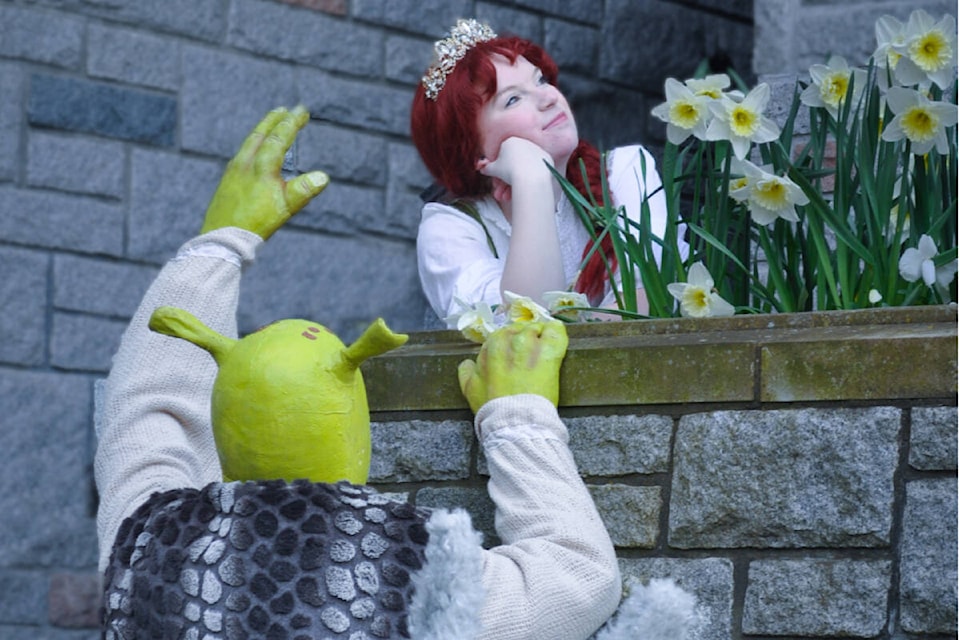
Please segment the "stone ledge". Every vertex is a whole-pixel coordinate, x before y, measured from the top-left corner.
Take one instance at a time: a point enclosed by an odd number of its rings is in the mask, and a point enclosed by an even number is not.
[[[570,346],[561,373],[561,407],[686,403],[830,401],[908,398],[955,398],[957,394],[957,307],[949,305],[832,312],[578,324],[569,326]],[[455,331],[414,332],[406,346],[366,362],[363,368],[371,411],[467,409],[457,382],[456,369],[460,360],[477,355],[478,346],[466,341]]]

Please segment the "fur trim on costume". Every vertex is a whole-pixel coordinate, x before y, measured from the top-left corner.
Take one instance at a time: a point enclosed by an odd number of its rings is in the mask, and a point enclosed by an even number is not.
[[[481,534],[473,529],[469,514],[461,509],[450,511],[439,509],[433,512],[425,526],[430,535],[425,550],[426,562],[422,569],[411,576],[415,591],[409,609],[409,632],[414,640],[474,639],[481,631],[479,616],[485,597],[482,581],[483,555]]]
[[[676,585],[671,579],[653,579],[646,586],[635,580],[628,585],[629,594],[621,603],[616,613],[598,633],[594,636],[594,640],[683,640],[694,617],[696,600],[694,596]]]

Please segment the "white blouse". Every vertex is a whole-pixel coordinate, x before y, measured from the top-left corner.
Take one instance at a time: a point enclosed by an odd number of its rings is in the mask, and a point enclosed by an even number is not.
[[[470,304],[482,301],[492,305],[501,304],[500,284],[510,241],[511,227],[492,195],[472,202],[483,222],[483,227],[473,218],[455,207],[433,201],[424,205],[417,240],[418,270],[425,295],[436,314],[443,319],[462,311],[454,298]],[[660,188],[661,182],[653,157],[640,145],[616,148],[607,155],[608,181],[614,207],[624,206],[629,218],[639,224],[641,207],[644,196]],[[565,278],[568,287],[572,286],[578,276],[584,249],[590,240],[590,235],[569,200],[561,195],[555,214]],[[661,239],[665,233],[667,217],[665,196],[661,190],[650,198],[651,228]],[[653,248],[658,265],[662,249],[656,243]],[[497,253],[495,257],[488,243],[487,232]],[[608,299],[612,301],[614,295],[607,284]],[[646,168],[646,174],[642,169],[641,154]]]

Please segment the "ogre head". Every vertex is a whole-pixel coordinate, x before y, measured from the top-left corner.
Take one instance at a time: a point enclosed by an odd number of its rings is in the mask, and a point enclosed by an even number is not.
[[[212,394],[211,421],[225,481],[308,478],[318,483],[345,480],[359,484],[366,484],[370,463],[370,433],[367,397],[359,365],[366,359],[404,344],[408,336],[391,332],[381,318],[376,321],[348,348],[332,332],[317,323],[296,319],[278,321],[236,341],[215,332],[190,313],[173,307],[160,307],[152,315],[149,327],[155,331],[190,341],[211,353],[219,367]]]

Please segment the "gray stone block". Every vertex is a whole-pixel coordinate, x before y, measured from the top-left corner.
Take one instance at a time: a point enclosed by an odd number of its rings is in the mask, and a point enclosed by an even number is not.
[[[644,474],[663,473],[669,470],[670,442],[673,423],[670,417],[654,415],[639,416],[635,415],[612,415],[606,416],[566,417],[564,421],[568,427],[571,450],[581,474],[585,476],[614,476],[638,473]]]
[[[893,478],[897,466],[900,411],[890,407],[852,409],[811,409],[764,411],[722,411],[681,417],[675,445],[668,544],[682,548],[715,548],[878,547],[888,545],[892,528]]]
[[[909,463],[913,468],[923,470],[957,470],[958,448],[958,414],[957,407],[913,407],[911,411],[911,429]]]
[[[388,35],[385,41],[386,54],[385,59],[385,73],[387,79],[407,84],[413,88],[419,82],[432,61],[433,55],[432,42],[419,38],[415,38],[397,35]]]
[[[31,124],[78,132],[90,133],[160,146],[173,146],[176,137],[177,107],[176,98],[78,79],[35,74],[31,77],[31,89],[28,104],[28,119]]]
[[[420,220],[423,203],[420,195],[425,188],[432,183],[432,178],[424,167],[417,152],[410,144],[391,144],[389,148],[389,167],[390,175],[386,206],[379,230],[388,234],[406,238],[415,239]]]
[[[548,14],[568,18],[574,21],[589,24],[599,24],[605,12],[598,9],[597,3],[586,0],[575,1],[563,0],[515,0],[515,4]],[[607,3],[608,8],[609,12],[609,3]]]
[[[72,10],[105,18],[111,21],[126,23],[154,31],[186,35],[203,40],[214,42],[221,42],[226,28],[228,3],[221,0],[166,0],[162,2],[143,2],[139,0],[115,0],[90,2],[89,0],[52,0],[54,4],[69,6]]]
[[[7,241],[44,247],[68,249],[75,252],[94,253],[120,256],[123,250],[123,209],[116,205],[108,204],[96,199],[36,190],[18,189],[0,185],[0,209],[5,213],[0,218],[0,237]]]
[[[613,0],[607,3],[603,20],[600,44],[599,69],[601,78],[635,87],[655,95],[662,95],[664,79],[673,77],[681,81],[691,77],[698,64],[703,60],[713,58],[732,61],[738,73],[749,78],[751,74],[751,26],[738,20],[707,14],[697,8],[659,1],[639,3],[629,0]],[[681,56],[676,45],[684,42]],[[623,46],[628,41],[636,46]]]
[[[544,31],[542,18],[536,14],[520,9],[506,7],[482,2],[478,2],[475,15],[478,20],[487,24],[500,35],[515,35],[525,38],[542,45],[544,41]],[[553,52],[548,49],[549,53],[553,56]]]
[[[753,69],[758,74],[778,74],[794,70],[795,47],[793,32],[797,24],[800,7],[800,0],[766,0],[754,3],[755,36],[753,42]]]
[[[900,553],[900,623],[903,630],[912,633],[957,635],[957,607],[958,589],[957,482],[955,478],[920,480],[907,483]]]
[[[4,26],[0,39],[0,57],[19,58],[71,69],[77,69],[81,62],[84,24],[82,20],[62,12],[29,7],[15,6],[7,4],[0,6],[0,23]]]
[[[100,608],[102,596],[101,579],[97,571],[82,573],[56,573],[51,576],[49,590],[49,619],[56,627],[99,629],[100,625]]]
[[[691,3],[700,7],[738,16],[748,21],[753,18],[754,10],[754,2],[751,0],[695,0]]]
[[[371,424],[372,440],[372,460],[370,476],[372,482],[410,482],[466,479],[470,473],[470,452],[473,439],[473,428],[471,422],[448,420],[435,422],[414,420],[399,422],[375,422]]]
[[[727,20],[719,20],[720,24],[714,29],[714,25],[717,20],[714,16],[707,14],[703,20],[707,28],[704,47],[706,54],[705,58],[719,71],[726,71],[731,68],[743,79],[746,84],[751,85],[755,82],[756,75],[753,70],[753,51],[752,47],[754,27],[752,21],[744,21],[735,19]],[[675,49],[675,55],[686,55],[677,53]]]
[[[769,75],[763,76],[757,81],[768,84],[770,88],[770,98],[765,113],[770,118],[782,129],[784,127],[792,107],[794,94],[802,89],[797,86],[798,74],[788,73],[790,74]],[[801,104],[796,113],[793,126],[794,135],[806,135],[810,133],[810,116],[809,109]],[[809,82],[809,76],[804,80]]]
[[[383,69],[382,32],[318,12],[260,0],[239,0],[231,4],[227,44],[240,49],[245,49],[260,55],[289,60],[301,65],[308,65],[360,76],[381,76]]]
[[[659,558],[627,559],[622,557],[619,561],[621,574],[625,584],[635,581],[647,583],[652,579],[670,578],[680,587],[692,594],[697,600],[694,616],[687,637],[691,640],[728,640],[735,636],[732,623],[733,605],[734,567],[730,560],[718,558],[686,559]]]
[[[0,574],[0,623],[31,625],[41,625],[45,623],[47,618],[47,595],[48,577],[45,572],[13,569],[1,569]]]
[[[407,135],[409,131],[410,107],[413,96],[413,88],[398,89],[380,84],[336,77],[321,71],[300,69],[298,75],[298,88],[301,99],[310,111],[313,118],[374,131],[402,135]]]
[[[956,3],[949,0],[924,0],[908,3],[892,0],[872,2],[824,2],[812,3],[795,0],[765,0],[754,3],[756,31],[754,42],[754,69],[759,74],[806,71],[812,64],[825,62],[830,54],[843,55],[852,66],[864,65],[876,47],[874,28],[876,20],[883,15],[892,15],[905,22],[913,9],[926,9],[937,21],[944,14],[958,15]]]
[[[22,365],[35,366],[43,364],[45,359],[46,335],[47,276],[49,259],[45,253],[8,247],[0,247],[0,290],[3,312],[0,316],[0,335],[5,336],[0,342],[0,362]]]
[[[413,243],[396,242],[370,236],[346,237],[327,236],[299,231],[282,229],[260,249],[258,260],[244,276],[238,320],[242,333],[282,318],[299,317],[322,323],[333,331],[345,342],[350,343],[377,317],[382,317],[394,331],[416,330],[421,325],[425,304],[419,287]]]
[[[5,640],[101,640],[101,633],[96,630],[63,629],[49,626],[45,627],[27,626],[16,626],[0,624],[0,633]]]
[[[419,195],[424,186],[413,189],[392,179],[387,194],[387,203],[381,229],[385,233],[393,236],[415,240],[421,216],[421,211],[424,203]]]
[[[744,605],[743,630],[745,634],[862,637],[875,637],[885,629],[887,618],[887,598],[890,586],[892,564],[887,561],[822,560],[805,559],[801,560],[767,560],[751,562]]]
[[[649,549],[656,548],[661,504],[661,488],[654,486],[645,486],[639,487],[620,484],[589,485],[589,490],[599,513],[614,545],[619,548],[638,548]]]
[[[596,28],[559,20],[546,19],[544,28],[545,34],[544,45],[546,50],[562,70],[585,74],[591,74],[596,73],[598,57],[600,34]]]
[[[144,149],[133,149],[131,153],[131,185],[128,253],[130,257],[157,262],[164,262],[175,254],[180,245],[198,233],[203,223],[205,211],[221,177],[223,166],[220,162],[187,157],[176,154]]]
[[[700,60],[709,54],[705,49],[706,33],[702,14],[696,9],[663,2],[646,2],[639,4],[630,0],[612,0],[607,3],[602,25],[603,38],[600,43],[599,66],[601,78],[624,82],[652,93],[661,92],[665,77],[674,77],[681,81],[690,76]],[[674,42],[688,43],[683,56],[677,56]],[[719,21],[711,21],[711,28],[723,28]],[[627,42],[636,44],[633,46],[623,46]]]
[[[352,4],[352,15],[362,20],[386,26],[397,27],[413,32],[439,38],[459,19],[472,16],[472,2],[467,0],[355,0]],[[429,16],[429,20],[423,18]]]
[[[292,107],[298,102],[292,67],[288,63],[261,60],[250,56],[193,46],[185,45],[182,51],[183,84],[181,90],[182,145],[184,149],[232,158],[248,134],[271,109],[282,106]]]
[[[22,164],[20,153],[21,128],[23,123],[22,98],[25,84],[23,75],[19,66],[13,63],[0,63],[0,90],[6,98],[0,101],[0,181],[15,180]]]
[[[888,6],[880,8],[874,3],[861,3],[843,5],[823,6],[813,8],[803,7],[798,11],[796,23],[792,24],[792,33],[794,56],[791,66],[778,71],[806,71],[811,65],[825,63],[830,55],[842,55],[851,66],[864,66],[876,48],[875,22],[881,15],[892,14],[905,22],[915,3],[903,4],[899,9]]]
[[[474,528],[482,533],[484,537],[484,546],[488,548],[501,544],[495,530],[494,521],[495,506],[485,489],[461,487],[426,487],[419,490],[416,495],[416,505],[422,507],[452,509],[462,508],[470,514]]]
[[[323,192],[287,223],[288,228],[306,228],[338,234],[355,234],[382,226],[381,220],[384,209],[384,194],[382,189],[356,186],[334,180]]]
[[[128,323],[92,316],[55,313],[50,337],[51,365],[68,370],[93,371],[107,373],[112,363],[112,358],[120,343],[120,338]]]
[[[0,566],[22,565],[27,557],[31,567],[85,568],[95,566],[97,545],[94,517],[94,491],[90,469],[92,453],[91,402],[91,379],[86,376],[0,369],[0,396],[3,400],[4,429],[0,429],[0,448],[7,457],[4,472],[4,491],[0,496],[0,511],[4,516],[0,521]]]
[[[116,198],[123,198],[126,181],[126,152],[122,142],[31,130],[28,137],[26,175],[27,185]]]
[[[332,125],[310,123],[302,130],[297,140],[297,168],[301,171],[319,169],[325,171],[332,179],[340,179],[354,183],[385,186],[387,177],[387,142],[383,137],[352,131]]]
[[[68,255],[56,255],[54,259],[53,282],[53,306],[58,309],[97,314],[122,318],[131,318],[144,294],[159,270],[155,268],[127,263],[113,262]]]
[[[180,46],[177,40],[143,32],[91,23],[88,28],[88,43],[86,69],[90,76],[114,80],[126,83],[173,91],[178,90],[180,85]]]

